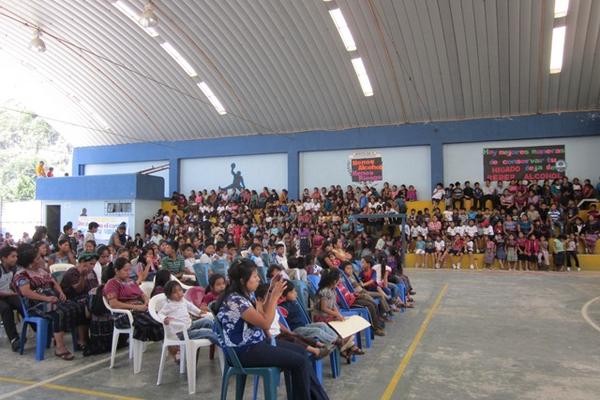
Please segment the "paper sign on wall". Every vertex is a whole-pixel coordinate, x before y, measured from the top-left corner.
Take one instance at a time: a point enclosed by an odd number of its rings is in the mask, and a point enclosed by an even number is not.
[[[355,153],[350,156],[349,163],[349,170],[353,182],[378,182],[383,180],[383,163],[381,155],[377,153]]]
[[[509,181],[514,179],[531,181],[562,178],[564,176],[565,154],[565,145],[550,145],[546,146],[523,147],[501,148],[483,148],[484,173],[484,177],[493,181]]]
[[[85,234],[88,229],[89,222],[97,222],[99,225],[98,231],[95,233],[95,237],[97,244],[107,244],[112,234],[121,222],[125,222],[127,225],[126,233],[128,234],[129,230],[129,218],[126,216],[80,216],[78,218],[76,230],[80,231]]]

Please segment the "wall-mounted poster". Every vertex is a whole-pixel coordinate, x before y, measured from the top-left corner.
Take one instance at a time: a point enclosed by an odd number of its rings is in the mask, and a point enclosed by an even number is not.
[[[349,171],[352,178],[352,182],[378,182],[383,180],[383,164],[381,155],[379,153],[371,152],[366,152],[362,153],[353,153],[349,158]]]
[[[560,178],[564,176],[565,168],[565,145],[550,145],[546,146],[502,148],[483,148],[484,173],[484,177],[493,181],[509,181],[515,179],[521,180],[525,179],[530,181]]]
[[[125,222],[127,225],[126,233],[129,234],[129,218],[126,216],[79,216],[77,223],[76,230],[80,231],[84,234],[86,233],[90,222],[97,222],[99,225],[98,231],[95,233],[95,237],[97,244],[107,244],[112,234],[120,223]]]

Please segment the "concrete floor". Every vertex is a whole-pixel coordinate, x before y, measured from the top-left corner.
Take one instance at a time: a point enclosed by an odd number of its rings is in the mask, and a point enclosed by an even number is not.
[[[600,273],[524,273],[500,271],[456,271],[408,270],[417,291],[417,308],[396,316],[394,321],[388,325],[386,337],[376,339],[372,348],[355,364],[342,366],[342,375],[337,381],[330,378],[327,360],[325,367],[325,386],[331,399],[379,399],[388,385],[436,298],[445,284],[449,286],[392,395],[391,399],[534,399],[567,398],[571,400],[600,399],[600,334],[581,317],[581,308],[589,300],[600,295]],[[78,353],[76,362],[68,363],[57,359],[47,352],[48,359],[36,364],[31,339],[24,356],[13,355],[4,338],[0,340],[0,399],[107,399],[159,399],[188,397],[186,379],[172,363],[166,368],[163,386],[155,386],[160,347],[157,343],[150,346],[145,354],[143,372],[134,376],[131,363],[123,355],[119,358],[115,369],[109,370],[105,355],[82,359]],[[207,350],[202,351],[198,368],[197,398],[218,400],[220,380],[218,362],[208,360]],[[600,326],[600,300],[589,307],[589,316]],[[58,375],[67,375],[50,383],[54,386],[30,387],[34,384]],[[234,392],[230,391],[228,398],[234,398]]]

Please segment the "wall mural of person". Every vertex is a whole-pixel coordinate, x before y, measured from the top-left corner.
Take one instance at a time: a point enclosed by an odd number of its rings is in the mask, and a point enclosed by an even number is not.
[[[245,189],[245,187],[244,180],[240,171],[234,172],[236,165],[235,163],[231,163],[231,173],[233,177],[233,182],[229,185],[225,187],[219,187],[219,190],[223,190],[227,191],[230,189],[238,190]]]

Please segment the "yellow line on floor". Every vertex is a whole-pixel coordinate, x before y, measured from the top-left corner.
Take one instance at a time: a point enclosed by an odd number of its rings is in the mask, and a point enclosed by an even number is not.
[[[64,392],[90,396],[94,397],[118,400],[143,400],[139,398],[123,396],[101,391],[92,390],[79,388],[68,386],[52,384],[43,384],[39,386],[41,388]],[[0,382],[12,383],[16,384],[27,385],[33,385],[39,382],[19,379],[1,376],[0,376]]]
[[[420,343],[430,322],[442,299],[447,292],[448,284],[445,284],[440,291],[431,308],[409,347],[407,352],[403,358],[382,396],[380,400],[390,400],[412,357],[416,349]]]
[[[110,355],[94,362],[80,366],[76,368],[54,376],[51,378],[38,382],[32,382],[29,386],[22,388],[18,389],[8,393],[0,394],[0,400],[9,399],[16,395],[37,388],[35,387],[48,386],[52,382],[59,380],[71,375],[79,373],[83,371],[97,366],[103,363],[110,361]],[[127,350],[119,352],[115,356],[115,358],[118,358],[129,353]],[[11,377],[6,379],[12,379]]]

